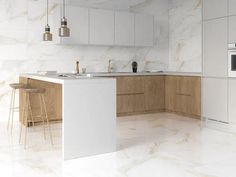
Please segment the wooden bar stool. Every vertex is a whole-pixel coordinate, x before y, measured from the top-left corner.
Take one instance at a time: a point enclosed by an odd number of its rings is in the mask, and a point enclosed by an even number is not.
[[[15,104],[15,99],[16,91],[22,89],[26,88],[26,85],[25,84],[17,83],[13,83],[8,85],[12,88],[11,97],[10,104],[9,115],[7,127],[7,129],[8,131],[11,125],[11,133],[12,135],[13,125],[14,113],[16,112],[20,112],[20,111],[19,107],[16,107]]]
[[[45,126],[45,121],[46,121],[50,136],[51,144],[53,144],[51,129],[48,117],[45,101],[45,95],[44,95],[46,90],[42,88],[27,88],[23,89],[25,92],[25,102],[23,114],[23,119],[21,123],[20,132],[19,142],[21,142],[21,137],[22,133],[23,125],[25,125],[24,144],[24,148],[26,148],[27,134],[27,128],[31,122],[32,123],[33,127],[35,123],[34,118],[39,117],[37,118],[41,118],[43,124],[44,138],[45,139],[46,139]],[[40,115],[33,115],[30,100],[30,96],[34,94],[34,95],[38,95],[40,110]]]

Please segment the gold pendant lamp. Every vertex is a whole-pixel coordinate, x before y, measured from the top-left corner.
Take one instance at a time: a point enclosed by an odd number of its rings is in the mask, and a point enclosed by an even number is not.
[[[52,34],[50,32],[50,27],[48,23],[48,0],[47,1],[47,23],[45,27],[45,31],[43,35],[43,41],[52,41]]]
[[[65,16],[65,0],[63,0],[63,16],[61,20],[61,27],[59,29],[59,36],[62,37],[69,37],[70,35],[70,30],[67,26],[67,20]]]

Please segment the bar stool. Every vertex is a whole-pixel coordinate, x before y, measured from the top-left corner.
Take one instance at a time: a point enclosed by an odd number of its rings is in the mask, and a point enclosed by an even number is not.
[[[23,125],[25,125],[24,144],[24,148],[26,149],[27,133],[27,128],[29,125],[29,123],[32,123],[33,127],[35,123],[34,118],[38,117],[39,119],[40,117],[43,123],[44,139],[46,139],[45,126],[45,120],[47,123],[47,128],[48,126],[50,136],[51,144],[53,144],[51,129],[49,122],[46,106],[45,101],[45,95],[44,95],[46,90],[42,88],[24,88],[25,96],[25,102],[23,114],[23,120],[21,124],[20,131],[19,144],[21,141],[21,137],[22,133]],[[40,109],[40,115],[33,115],[30,100],[30,96],[33,95],[33,94],[38,96]]]
[[[10,105],[9,115],[7,127],[7,130],[9,130],[10,125],[11,127],[11,135],[12,133],[13,125],[14,113],[16,112],[20,112],[20,111],[19,107],[15,107],[15,97],[16,91],[27,87],[26,86],[25,84],[17,83],[13,83],[8,85],[12,88],[11,96]]]

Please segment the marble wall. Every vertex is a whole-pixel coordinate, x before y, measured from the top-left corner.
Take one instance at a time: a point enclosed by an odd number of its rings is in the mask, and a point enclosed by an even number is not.
[[[183,71],[201,71],[201,0],[118,0],[67,0],[66,4],[78,6],[76,5],[98,8],[125,10],[133,12],[139,12],[154,15],[155,23],[155,47],[145,48],[108,47],[94,46],[56,45],[52,42],[42,42],[42,36],[44,29],[46,18],[46,0],[0,0],[0,76],[0,121],[4,121],[7,119],[10,96],[10,92],[9,83],[18,81],[18,73],[34,72],[41,70],[56,70],[60,72],[72,72],[75,68],[75,61],[80,60],[82,67],[86,67],[88,71],[107,71],[108,59],[112,59],[116,71],[130,71],[132,59],[138,61],[140,71],[145,70],[160,70]],[[61,0],[49,0],[50,4],[50,15],[49,20],[51,24],[53,10],[60,5]]]
[[[8,114],[8,110],[10,98],[10,88],[7,84],[18,81],[18,73],[34,72],[41,70],[56,70],[60,72],[72,72],[75,68],[75,61],[80,60],[82,67],[86,67],[88,71],[107,71],[108,60],[112,59],[116,71],[130,71],[132,59],[139,62],[139,70],[164,70],[168,69],[168,11],[168,1],[164,0],[103,0],[67,0],[66,3],[72,5],[78,5],[99,8],[123,10],[146,13],[154,15],[155,21],[155,46],[150,48],[137,48],[115,47],[84,46],[62,45],[56,45],[51,42],[42,42],[42,36],[44,29],[46,18],[46,0],[0,0],[0,76],[0,121],[6,121]],[[61,0],[50,0],[50,15],[55,7],[59,6]],[[52,18],[49,16],[50,23]]]
[[[189,72],[187,71],[196,72],[201,72],[202,68],[202,9],[202,0],[169,0],[169,70],[174,71]]]

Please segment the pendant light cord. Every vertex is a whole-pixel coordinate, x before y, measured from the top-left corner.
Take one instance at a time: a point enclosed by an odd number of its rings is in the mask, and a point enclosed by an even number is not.
[[[65,0],[63,0],[63,16],[65,19]]]
[[[47,1],[47,26],[48,24],[48,0]]]

